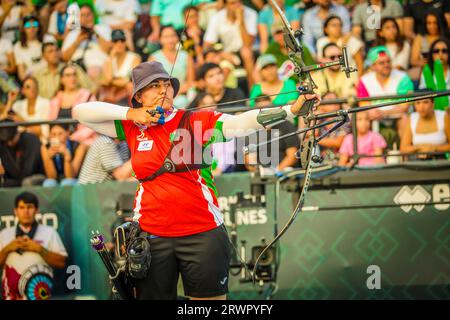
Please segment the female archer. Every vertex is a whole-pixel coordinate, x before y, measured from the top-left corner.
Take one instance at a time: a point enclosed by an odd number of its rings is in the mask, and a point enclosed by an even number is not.
[[[234,116],[214,111],[201,110],[193,112],[174,108],[173,101],[180,88],[180,82],[168,74],[159,62],[143,62],[132,70],[133,93],[131,99],[132,108],[100,102],[88,102],[76,106],[73,111],[74,118],[100,133],[116,138],[126,140],[130,149],[133,169],[140,184],[136,194],[134,206],[134,219],[147,234],[152,257],[148,275],[145,279],[135,281],[136,299],[175,299],[177,295],[177,280],[181,273],[186,296],[192,299],[225,299],[228,291],[228,277],[230,253],[230,246],[222,215],[218,207],[216,190],[211,173],[211,168],[208,158],[208,148],[212,143],[246,135],[267,127],[283,118],[293,118],[306,100],[320,99],[314,94],[300,96],[293,105],[263,110],[253,110]]]

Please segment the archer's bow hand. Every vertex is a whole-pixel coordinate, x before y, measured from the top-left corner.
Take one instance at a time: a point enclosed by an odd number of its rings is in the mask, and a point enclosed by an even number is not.
[[[314,108],[315,108],[319,105],[321,101],[321,97],[318,94],[314,93],[312,94],[308,94],[300,95],[296,101],[291,105],[291,112],[296,115],[300,115],[301,113],[302,108],[305,102],[308,101],[314,100]]]

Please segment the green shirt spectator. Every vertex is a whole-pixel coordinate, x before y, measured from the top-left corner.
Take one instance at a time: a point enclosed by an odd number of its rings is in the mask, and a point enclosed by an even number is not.
[[[288,79],[283,82],[283,85],[277,96],[271,101],[275,105],[285,105],[297,99],[299,94],[296,92],[291,92],[297,90],[295,81],[291,80],[292,79]],[[265,95],[262,88],[262,84],[257,84],[253,86],[253,87],[250,93],[250,99],[255,98],[262,95]],[[250,106],[255,106],[255,100],[250,100]]]
[[[202,3],[211,2],[210,0],[176,0],[178,1],[170,0],[154,0],[151,4],[150,12],[150,16],[155,17],[159,17],[160,21],[159,20],[160,25],[171,25],[175,27],[175,29],[182,29],[184,26],[184,22],[183,9],[187,6],[192,5],[196,6]]]
[[[295,100],[296,100],[299,94],[297,91],[296,84],[293,80],[287,79],[283,81],[279,77],[276,58],[272,55],[268,54],[264,54],[259,57],[256,62],[256,69],[259,73],[261,82],[254,85],[250,93],[250,106],[255,106],[256,103],[254,98],[265,95],[271,95],[272,104],[283,105]]]

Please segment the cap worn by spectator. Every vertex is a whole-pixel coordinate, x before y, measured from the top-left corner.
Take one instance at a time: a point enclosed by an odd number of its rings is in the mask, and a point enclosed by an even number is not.
[[[117,29],[112,31],[111,38],[112,42],[119,41],[117,40],[121,40],[125,41],[126,39],[126,37],[124,31],[119,29]]]
[[[276,57],[270,54],[265,54],[258,57],[258,58],[256,62],[256,67],[258,70],[262,70],[265,67],[269,65],[277,65],[277,62]]]
[[[386,56],[390,57],[389,50],[384,46],[378,46],[370,49],[367,55],[367,64],[370,66],[374,64],[380,56]]]

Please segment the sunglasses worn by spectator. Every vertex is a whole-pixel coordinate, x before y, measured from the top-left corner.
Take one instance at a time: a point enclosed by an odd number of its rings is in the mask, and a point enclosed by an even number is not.
[[[435,49],[431,52],[434,54],[442,53],[444,54],[448,54],[448,49],[444,49],[446,48],[442,49]]]
[[[120,42],[125,42],[125,39],[117,39],[112,41],[113,43]]]
[[[63,76],[66,77],[75,77],[77,75],[74,71],[73,73],[63,73]]]
[[[39,22],[35,21],[28,21],[24,24],[24,28],[38,28],[39,26]]]
[[[333,60],[337,60],[341,58],[341,55],[333,55],[326,58]]]

